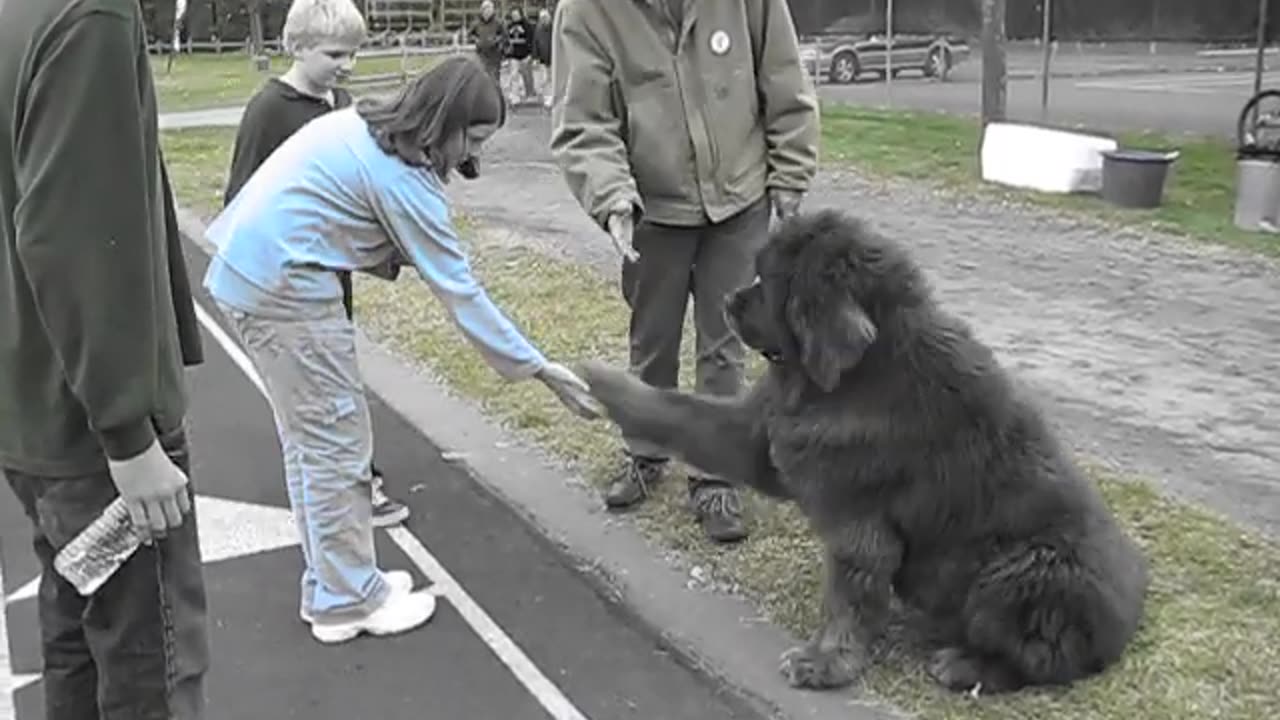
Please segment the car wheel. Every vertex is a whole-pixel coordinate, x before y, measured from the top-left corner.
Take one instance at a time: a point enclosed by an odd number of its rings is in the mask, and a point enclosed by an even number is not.
[[[837,54],[832,61],[830,74],[833,81],[840,84],[850,84],[854,82],[860,73],[858,60],[854,53],[848,51],[844,51]]]
[[[925,77],[932,77],[941,79],[945,79],[949,73],[951,62],[950,53],[943,48],[935,48],[930,51],[923,69]]]

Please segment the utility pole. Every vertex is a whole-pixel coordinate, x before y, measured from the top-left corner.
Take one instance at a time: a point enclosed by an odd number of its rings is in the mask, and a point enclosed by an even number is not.
[[[1007,107],[1007,73],[1005,36],[1006,0],[981,0],[982,18],[982,123],[984,131],[987,124],[1002,121],[1006,118]]]
[[[1051,60],[1053,52],[1052,33],[1052,18],[1053,0],[1042,0],[1042,34],[1041,39],[1042,47],[1041,88],[1041,114],[1040,118],[1042,123],[1047,123],[1048,117]]]

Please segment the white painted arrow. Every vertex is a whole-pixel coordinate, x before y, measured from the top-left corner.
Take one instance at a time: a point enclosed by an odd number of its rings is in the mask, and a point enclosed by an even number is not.
[[[299,541],[290,509],[199,495],[196,499],[196,510],[200,525],[200,544],[202,559],[207,564],[248,556],[297,545]],[[10,657],[5,606],[37,597],[40,578],[38,574],[7,597],[0,598],[0,720],[15,720],[11,694],[40,678],[35,674],[14,674]],[[0,571],[0,587],[3,587],[3,577]]]

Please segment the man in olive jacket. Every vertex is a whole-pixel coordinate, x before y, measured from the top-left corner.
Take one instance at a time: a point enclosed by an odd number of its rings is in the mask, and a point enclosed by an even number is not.
[[[723,300],[729,292],[752,281],[755,253],[765,243],[772,214],[794,214],[816,171],[819,115],[815,91],[800,62],[797,37],[785,0],[560,0],[554,18],[552,150],[574,196],[593,220],[608,232],[623,259],[622,290],[630,309],[631,369],[652,386],[676,387],[682,327],[689,295],[694,295],[698,391],[725,395],[738,393],[742,383],[744,349],[723,318]],[[722,478],[689,477],[690,505],[712,539],[731,542],[746,537],[739,496]],[[658,449],[628,439],[626,464],[605,495],[610,508],[638,503],[661,474],[667,460]]]

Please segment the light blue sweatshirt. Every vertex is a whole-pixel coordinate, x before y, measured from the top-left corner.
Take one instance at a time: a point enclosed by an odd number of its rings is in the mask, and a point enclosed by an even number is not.
[[[274,151],[206,231],[206,237],[217,249],[203,283],[214,299],[247,313],[283,320],[305,321],[341,301],[341,287],[334,270],[371,271],[386,267],[399,253],[413,265],[487,363],[508,380],[532,376],[547,363],[544,357],[493,304],[473,275],[451,221],[448,201],[440,180],[428,169],[413,167],[379,149],[354,107],[325,114],[302,127]]]

